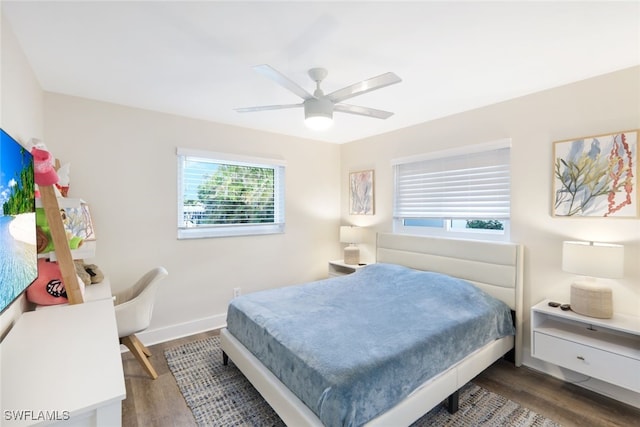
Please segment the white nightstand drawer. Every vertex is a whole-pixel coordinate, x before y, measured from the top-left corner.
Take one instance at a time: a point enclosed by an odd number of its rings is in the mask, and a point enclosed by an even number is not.
[[[640,392],[640,360],[625,356],[542,333],[536,331],[533,335],[534,340],[532,344],[534,349],[533,356],[583,374],[630,389],[636,392]]]

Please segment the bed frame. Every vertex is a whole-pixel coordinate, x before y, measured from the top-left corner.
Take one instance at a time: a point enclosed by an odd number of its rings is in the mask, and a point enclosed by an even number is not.
[[[516,337],[510,336],[489,343],[422,385],[391,409],[365,424],[369,427],[395,425],[409,425],[447,398],[455,406],[456,392],[465,384],[515,347],[515,364],[520,367],[522,358],[523,316],[522,288],[523,276],[523,248],[518,244],[450,239],[380,233],[377,237],[377,262],[398,264],[417,269],[435,271],[468,280],[491,295],[505,302],[515,313]],[[292,426],[322,426],[320,419],[225,328],[220,332],[221,344],[226,359],[227,355],[271,406],[286,424]]]

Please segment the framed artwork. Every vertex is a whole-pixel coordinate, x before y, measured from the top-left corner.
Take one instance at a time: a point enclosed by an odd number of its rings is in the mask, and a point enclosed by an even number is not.
[[[86,241],[91,241],[96,240],[95,230],[88,205],[79,199],[63,198],[58,198],[60,205],[59,210],[63,225],[69,244],[70,249],[74,250],[79,248]],[[36,211],[36,235],[37,249],[38,253],[47,253],[55,250],[50,228],[43,208],[37,206]]]
[[[96,240],[94,227],[89,207],[86,203],[81,203],[79,207],[65,207],[60,209],[64,227],[68,234],[70,233],[75,236],[79,237],[84,241],[89,241]]]
[[[374,215],[374,170],[366,170],[364,171],[351,172],[349,176],[350,196],[349,206],[350,206],[350,215]]]
[[[637,171],[638,130],[586,137],[563,141],[554,142],[553,210],[553,216],[562,217],[609,217],[634,218],[638,216],[638,184]]]

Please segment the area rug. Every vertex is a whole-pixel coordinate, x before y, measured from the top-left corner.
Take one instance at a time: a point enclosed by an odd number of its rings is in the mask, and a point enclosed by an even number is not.
[[[249,426],[253,427],[284,426],[283,422],[231,361],[227,367],[222,364],[222,354],[218,336],[203,339],[166,350],[165,355],[168,365],[176,380],[178,386],[194,416],[197,426]],[[558,427],[556,423],[506,398],[470,383],[461,390],[459,401],[459,410],[454,414],[449,414],[444,407],[440,405],[414,423],[411,427],[442,426],[462,427],[475,426],[507,426]]]

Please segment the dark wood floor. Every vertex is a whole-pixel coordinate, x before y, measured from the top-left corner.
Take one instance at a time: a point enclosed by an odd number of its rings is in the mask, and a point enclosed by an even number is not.
[[[595,427],[618,426],[640,426],[640,410],[525,367],[516,368],[509,362],[499,361],[473,380],[477,385],[506,397],[565,426]],[[130,353],[123,353],[123,363],[127,396],[122,406],[123,426],[128,427],[148,426],[159,427],[172,426],[181,427],[195,425],[193,417],[180,392],[164,358],[164,350],[191,341],[205,338],[219,332],[211,331],[149,347],[153,355],[151,360],[159,376],[155,381],[148,377]]]

